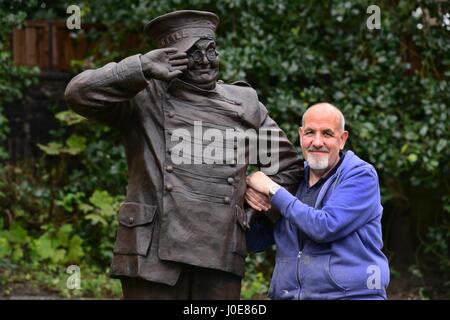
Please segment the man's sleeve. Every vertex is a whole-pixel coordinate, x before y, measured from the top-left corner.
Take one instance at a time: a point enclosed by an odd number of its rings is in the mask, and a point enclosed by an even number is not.
[[[372,219],[376,218],[381,212],[380,193],[378,179],[375,169],[366,165],[352,170],[344,177],[342,177],[343,181],[338,184],[325,205],[322,209],[316,209],[303,203],[285,189],[279,189],[272,199],[271,204],[279,210],[283,216],[317,242],[331,242],[346,236],[358,229]]]
[[[118,63],[110,63],[100,68],[93,70],[87,70],[74,77],[66,87],[65,98],[69,106],[76,112],[83,116],[106,123],[107,125],[119,127],[125,123],[132,116],[132,108],[130,101],[135,95],[149,85],[149,81],[144,76],[139,55],[134,55],[124,59]]]

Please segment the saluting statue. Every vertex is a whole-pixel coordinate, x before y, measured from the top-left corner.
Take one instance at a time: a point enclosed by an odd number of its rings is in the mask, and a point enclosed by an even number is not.
[[[262,128],[271,131],[271,143],[278,148],[270,152],[278,170],[270,175],[278,184],[295,189],[300,173],[300,161],[296,151],[259,101],[256,91],[243,82],[229,85],[217,80],[219,71],[219,56],[216,50],[215,33],[219,19],[214,13],[188,10],[172,12],[156,18],[145,26],[145,31],[159,48],[146,53],[130,56],[117,63],[110,63],[98,69],[85,71],[73,78],[66,89],[65,98],[72,109],[83,116],[103,122],[121,131],[128,165],[128,183],[127,194],[118,214],[119,224],[110,274],[121,279],[125,299],[239,299],[246,254],[245,232],[249,225],[249,213],[244,205],[248,161],[237,161],[237,143],[223,143],[222,161],[212,161],[195,151],[216,142],[195,138],[196,125],[222,133],[253,129],[259,133]],[[193,145],[193,152],[180,152],[176,147],[182,134]]]

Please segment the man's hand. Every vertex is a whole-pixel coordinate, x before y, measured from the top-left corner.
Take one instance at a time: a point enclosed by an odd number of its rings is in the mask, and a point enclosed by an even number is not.
[[[143,70],[145,75],[150,78],[166,81],[168,81],[182,74],[182,71],[187,69],[188,61],[186,53],[180,52],[175,48],[165,48],[153,50],[145,54],[140,56],[141,61]]]
[[[260,171],[254,173],[246,178],[247,185],[267,196],[269,195],[269,191],[270,187],[277,184],[270,179],[267,175]]]
[[[246,191],[245,198],[248,204],[254,209],[258,211],[266,211],[270,209],[271,207],[270,202],[268,196],[265,195],[257,191],[250,187],[248,187]]]

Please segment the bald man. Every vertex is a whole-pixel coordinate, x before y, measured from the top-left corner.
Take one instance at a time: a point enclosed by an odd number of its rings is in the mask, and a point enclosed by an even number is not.
[[[373,166],[357,157],[352,151],[344,151],[344,147],[349,134],[345,129],[345,117],[339,109],[328,103],[320,103],[309,107],[302,117],[302,125],[299,129],[301,147],[305,162],[305,174],[295,195],[290,194],[287,190],[277,184],[262,172],[257,172],[247,178],[248,189],[246,193],[246,200],[256,210],[265,211],[274,206],[281,213],[281,217],[274,226],[257,222],[253,223],[251,230],[247,235],[247,247],[252,251],[262,251],[274,241],[277,249],[275,266],[268,295],[274,299],[386,299],[386,291],[389,281],[389,268],[387,259],[381,250],[383,245],[381,227],[382,207],[377,173]]]

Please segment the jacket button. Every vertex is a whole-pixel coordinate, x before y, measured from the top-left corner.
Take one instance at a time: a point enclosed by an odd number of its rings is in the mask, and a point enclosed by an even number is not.
[[[229,204],[230,202],[230,198],[229,197],[225,197],[224,196],[223,201],[225,204]]]
[[[166,186],[166,190],[170,192],[171,191],[173,190],[173,186],[171,184],[167,184]]]
[[[167,152],[170,156],[171,153],[171,149],[168,149]]]
[[[133,217],[129,217],[128,222],[129,220],[129,224],[133,224],[134,222],[134,218]]]
[[[173,118],[174,117],[174,113],[173,112],[169,112],[168,115],[169,118]]]
[[[233,184],[234,180],[232,177],[229,177],[227,180],[228,184],[231,184],[229,185]]]
[[[166,168],[166,171],[170,173],[173,172],[173,167],[170,165],[169,164]]]

